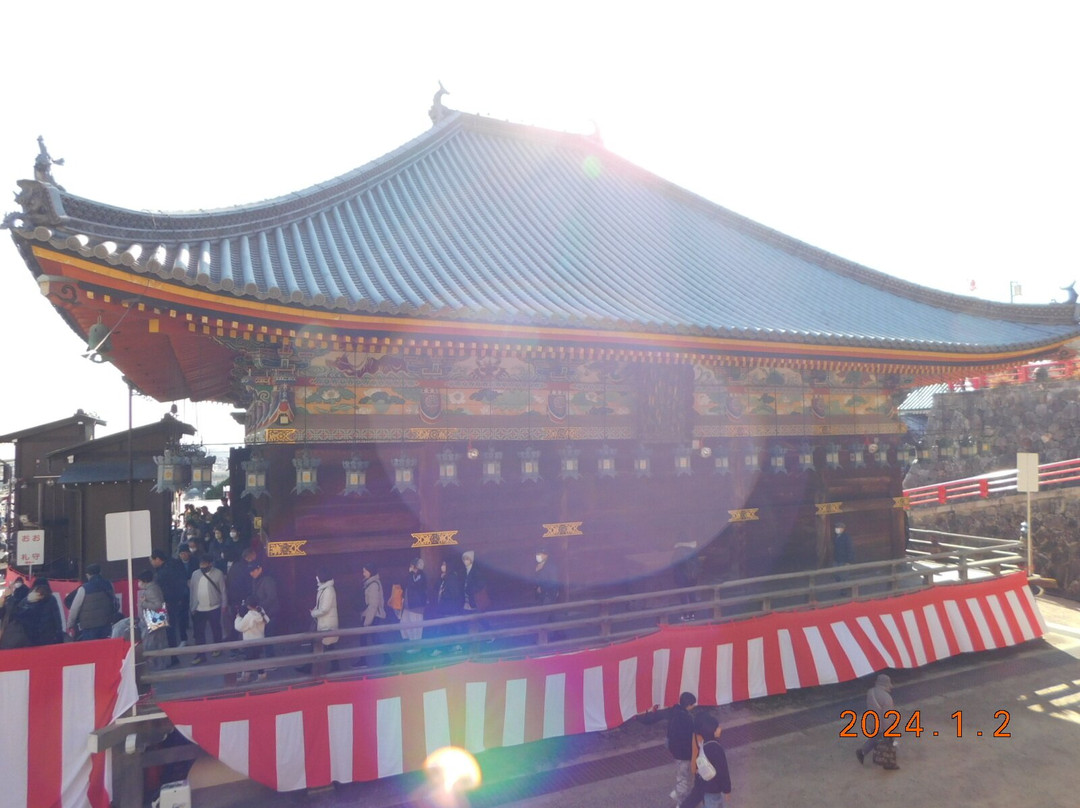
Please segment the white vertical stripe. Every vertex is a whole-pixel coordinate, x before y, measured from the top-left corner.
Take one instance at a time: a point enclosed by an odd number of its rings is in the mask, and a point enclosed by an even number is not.
[[[817,626],[808,626],[803,629],[815,667],[819,684],[838,683],[838,677],[827,648],[821,635],[820,630]]]
[[[733,700],[732,675],[733,653],[733,644],[717,644],[716,653],[716,705],[730,704]]]
[[[892,614],[882,614],[881,617],[882,622],[888,631],[896,646],[901,659],[901,665],[904,669],[913,667],[912,660],[908,650],[909,643],[901,630]]]
[[[377,773],[380,778],[403,773],[403,721],[401,707],[401,696],[376,700]]]
[[[625,722],[638,713],[637,696],[637,673],[638,661],[637,657],[619,660],[619,699],[621,716]],[[660,704],[654,700],[652,704]]]
[[[747,644],[747,672],[748,690],[750,698],[755,698],[768,695],[768,687],[765,674],[764,641],[762,637],[750,638]]]
[[[1025,641],[1034,639],[1035,634],[1025,613],[1015,590],[1011,590],[1005,593],[1006,598],[1019,625]]]
[[[7,804],[14,806],[26,806],[28,798],[28,779],[29,749],[25,736],[29,718],[29,694],[30,672],[26,670],[0,671],[0,714],[7,729],[4,742],[0,747],[0,784]],[[21,728],[21,734],[15,728]]]
[[[332,781],[343,783],[353,782],[354,719],[353,704],[334,704],[327,707],[328,733],[329,737],[330,775]]]
[[[667,681],[670,664],[670,649],[656,649],[653,654],[653,675],[652,679],[653,695],[652,700],[654,705],[665,705]]]
[[[602,666],[588,668],[584,671],[583,688],[584,728],[586,732],[608,730],[605,705],[604,674]]]
[[[965,602],[975,622],[985,649],[991,649],[997,647],[985,616],[982,610],[982,605],[978,598],[967,598]]]
[[[1047,627],[1043,617],[1036,601],[1030,587],[1026,586],[1020,590],[1021,594],[1028,602],[1035,616],[1039,629],[1039,636],[1047,632]]]
[[[1015,645],[1017,641],[1005,616],[1001,605],[997,595],[988,595],[987,602],[990,607],[996,622],[1004,638],[1006,646]]]
[[[465,745],[468,752],[477,753],[484,751],[486,747],[484,742],[486,718],[486,682],[467,682],[466,687],[465,724]]]
[[[91,761],[87,746],[87,739],[94,729],[94,692],[95,664],[65,665],[61,677],[61,701],[62,721],[61,744],[61,805],[73,808],[79,805],[90,805],[86,797],[90,783]]]
[[[298,711],[276,715],[275,719],[277,787],[277,791],[289,791],[307,788],[303,713]]]
[[[450,723],[447,693],[446,688],[426,692],[423,695],[423,709],[426,751],[428,755],[437,750],[451,745],[450,732]]]
[[[801,681],[799,675],[798,667],[792,644],[790,633],[787,629],[780,629],[777,633],[782,671],[784,680],[785,688],[789,690],[801,687]]]
[[[233,770],[245,776],[249,775],[249,722],[245,720],[222,722],[219,731],[219,760]]]
[[[856,621],[866,635],[868,639],[885,661],[888,667],[895,668],[896,664],[891,654],[888,652],[877,633],[876,629],[869,617],[865,616],[860,616]]]
[[[121,673],[121,679],[113,714],[114,721],[126,712],[138,701],[139,697],[135,670],[134,651],[130,644],[122,664]]]
[[[927,658],[925,652],[921,635],[913,610],[905,610],[902,614],[910,645],[914,654],[916,666],[923,666],[927,664]]]
[[[843,621],[831,623],[831,628],[835,637],[839,643],[853,669],[856,676],[861,677],[873,672],[874,668],[869,662],[861,646],[852,633],[849,627]]]
[[[562,737],[565,733],[565,703],[566,673],[556,673],[545,676],[545,687],[542,737],[546,738],[555,737]]]
[[[696,697],[699,693],[702,647],[687,647],[684,652],[683,664],[680,685],[680,693],[685,692],[693,693]]]
[[[502,746],[507,747],[524,743],[525,731],[525,715],[527,688],[527,680],[523,679],[507,680]]]
[[[939,616],[934,604],[926,604],[923,608],[923,612],[928,625],[935,656],[937,660],[948,658],[950,654],[944,628],[941,623]]]
[[[959,604],[954,600],[948,600],[944,602],[946,614],[959,648],[960,652],[970,652],[975,650],[961,612]]]

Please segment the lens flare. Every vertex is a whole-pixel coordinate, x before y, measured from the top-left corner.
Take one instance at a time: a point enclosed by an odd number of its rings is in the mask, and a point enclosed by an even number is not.
[[[482,777],[480,767],[474,756],[467,751],[457,747],[450,746],[435,750],[425,761],[424,768],[430,784],[435,792],[449,797],[460,792],[473,790],[481,784]]]
[[[594,155],[589,155],[584,160],[582,166],[583,171],[587,177],[594,179],[598,178],[603,172],[603,166],[599,158]]]

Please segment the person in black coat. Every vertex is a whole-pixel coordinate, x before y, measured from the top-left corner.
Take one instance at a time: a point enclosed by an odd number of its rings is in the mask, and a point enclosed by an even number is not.
[[[39,576],[28,594],[16,607],[14,618],[21,626],[25,633],[28,646],[37,646],[62,643],[65,635],[64,626],[58,602],[54,596],[47,578]]]
[[[188,616],[190,605],[189,577],[186,566],[180,559],[169,556],[161,550],[154,550],[150,556],[150,563],[153,570],[153,580],[161,588],[169,616],[169,621],[166,632],[169,647],[178,647],[181,641],[186,643],[187,637]]]

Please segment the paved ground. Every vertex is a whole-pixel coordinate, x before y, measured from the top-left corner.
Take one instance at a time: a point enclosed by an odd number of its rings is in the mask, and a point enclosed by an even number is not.
[[[924,733],[919,737],[906,733],[899,750],[900,772],[887,772],[869,762],[860,767],[853,752],[861,742],[840,737],[842,709],[863,709],[866,681],[812,689],[719,710],[734,784],[729,806],[746,807],[872,805],[876,808],[910,808],[917,805],[1010,808],[1032,801],[1051,808],[1071,808],[1080,802],[1080,604],[1043,596],[1039,602],[1050,630],[1044,639],[1003,651],[964,656],[918,670],[895,673],[894,697],[905,718],[919,708]],[[510,806],[525,808],[670,807],[671,765],[662,744],[663,726],[632,721],[620,729],[487,753],[482,760],[486,784],[465,803],[437,803],[424,796],[426,786],[416,774],[368,784],[354,784],[311,794],[276,794],[248,781],[196,789],[193,808],[277,808],[286,806],[390,808],[433,805]],[[211,775],[201,761],[191,775],[195,783]],[[1005,716],[1008,712],[1007,737],[992,737]],[[961,738],[953,713],[961,712]]]

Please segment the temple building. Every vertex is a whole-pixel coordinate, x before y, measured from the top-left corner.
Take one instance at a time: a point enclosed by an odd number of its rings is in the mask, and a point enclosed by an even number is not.
[[[896,409],[912,388],[1068,354],[1080,332],[1075,304],[1002,305],[932,290],[857,265],[744,218],[619,158],[594,137],[566,134],[450,110],[435,101],[430,129],[394,151],[336,179],[273,200],[197,213],[152,213],[123,209],[79,197],[57,185],[43,144],[33,178],[19,181],[18,206],[4,222],[33,277],[65,323],[117,366],[139,391],[159,400],[227,401],[245,413],[245,445],[231,455],[232,495],[238,518],[250,513],[273,555],[283,556],[282,577],[306,588],[317,565],[354,575],[362,558],[401,568],[420,552],[435,571],[441,555],[471,548],[500,578],[504,603],[519,595],[541,544],[554,556],[574,597],[639,580],[661,584],[682,552],[701,553],[714,580],[828,565],[834,521],[845,520],[861,561],[900,556],[906,543],[902,472],[915,456]]]

